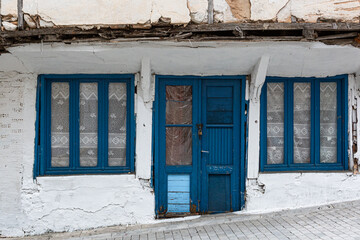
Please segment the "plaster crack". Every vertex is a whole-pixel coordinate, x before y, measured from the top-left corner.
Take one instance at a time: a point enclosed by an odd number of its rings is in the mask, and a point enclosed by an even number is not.
[[[92,52],[95,57],[100,60],[104,63],[105,63],[105,59],[104,59],[96,54],[95,49],[93,46],[93,52]]]
[[[276,21],[278,21],[278,16],[283,9],[285,9],[290,2],[292,0],[288,0],[283,7],[280,8],[276,15]]]
[[[107,208],[112,207],[119,207],[123,209],[124,209],[126,204],[120,204],[112,203],[102,207],[101,208],[94,211],[91,211],[83,209],[78,207],[70,208],[57,208],[52,210],[46,214],[38,218],[37,220],[41,220],[47,217],[56,212],[61,211],[79,211],[90,214],[94,214],[99,212]]]
[[[21,64],[27,72],[23,72],[26,73],[31,73],[27,66],[25,64],[19,57],[14,54],[11,55],[14,56]]]

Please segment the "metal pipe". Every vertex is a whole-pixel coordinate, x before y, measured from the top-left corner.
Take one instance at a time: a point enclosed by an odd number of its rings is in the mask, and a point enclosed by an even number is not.
[[[213,0],[208,0],[208,24],[213,24],[214,22],[214,5]]]
[[[19,0],[17,1],[18,15],[18,29],[21,30],[24,28],[24,22],[23,7],[23,0]]]

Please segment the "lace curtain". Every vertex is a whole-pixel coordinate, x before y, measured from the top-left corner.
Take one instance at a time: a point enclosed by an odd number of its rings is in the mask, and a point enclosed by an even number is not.
[[[51,84],[51,167],[69,167],[69,83],[63,82],[57,82]]]
[[[109,105],[108,128],[109,133],[108,140],[109,145],[108,150],[108,166],[126,166],[126,138],[127,100],[127,92],[126,83],[109,83]]]
[[[267,83],[267,164],[280,164],[284,163],[284,83]]]
[[[294,83],[294,116],[293,120],[294,124],[294,137],[293,141],[294,145],[294,163],[310,163],[310,157],[311,153],[310,149],[311,145],[311,83]]]
[[[320,85],[320,163],[333,163],[337,162],[337,82],[321,82]]]
[[[93,166],[97,166],[98,158],[98,83],[80,83],[80,120],[79,124],[80,128],[80,166],[85,166],[89,167]]]

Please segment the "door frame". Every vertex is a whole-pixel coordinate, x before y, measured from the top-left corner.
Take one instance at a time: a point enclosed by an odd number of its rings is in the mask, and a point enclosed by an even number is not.
[[[247,124],[245,110],[246,101],[245,98],[246,76],[242,75],[228,76],[192,76],[156,75],[155,78],[155,100],[153,103],[153,130],[152,147],[153,151],[152,182],[155,187],[155,212],[156,218],[167,217],[163,213],[164,207],[160,206],[161,198],[159,178],[160,178],[161,166],[160,156],[161,150],[159,127],[160,104],[159,93],[160,95],[159,89],[160,81],[165,80],[175,80],[181,82],[185,80],[194,80],[199,86],[203,80],[239,80],[241,89],[240,90],[240,137],[239,151],[240,151],[239,177],[240,195],[239,193],[240,200],[238,209],[234,210],[242,210],[245,204],[245,187],[246,171],[245,160],[246,154]],[[192,208],[189,214],[202,214],[200,211],[200,206],[196,205],[196,212]],[[199,98],[201,103],[201,86],[199,88]],[[200,176],[197,176],[197,183],[201,182]],[[197,192],[198,199],[200,199],[201,192]],[[196,167],[200,170],[198,166]]]

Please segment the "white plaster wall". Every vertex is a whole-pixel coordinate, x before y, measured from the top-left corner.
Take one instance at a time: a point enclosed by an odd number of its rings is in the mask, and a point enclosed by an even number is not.
[[[158,22],[161,17],[170,19],[171,23],[178,24],[190,22],[190,13],[187,7],[187,0],[112,0],[108,1],[102,0],[81,0],[77,1],[69,0],[60,1],[54,0],[33,0],[31,1],[24,1],[24,12],[33,15],[38,15],[44,20],[53,22],[56,25],[80,25],[103,24],[143,24],[151,22]]]
[[[251,73],[260,57],[265,54],[270,57],[267,75],[280,76],[325,76],[356,72],[360,67],[360,50],[353,47],[329,46],[317,43],[294,43],[290,42],[272,43],[223,43],[211,42],[203,43],[141,42],[136,43],[102,44],[43,44],[24,45],[9,49],[11,53],[0,55],[0,213],[0,234],[7,236],[19,236],[25,234],[39,234],[48,230],[57,231],[64,231],[120,224],[153,222],[154,212],[154,196],[150,189],[133,175],[105,175],[39,177],[34,183],[32,176],[34,157],[36,77],[38,73],[135,73],[140,71],[143,57],[147,56],[151,64],[143,74],[150,81],[150,71],[156,74],[197,75],[231,75]],[[260,174],[259,180],[248,181],[246,203],[247,210],[260,212],[288,208],[302,207],[339,201],[360,199],[358,188],[360,177],[342,173],[292,173]],[[137,112],[141,112],[143,117],[139,123],[151,127],[150,106],[152,93],[146,97],[139,88]],[[140,178],[149,178],[149,155],[141,151],[143,164],[137,164],[137,172]],[[137,140],[146,134],[146,139],[150,138],[151,129],[138,126]]]
[[[105,226],[144,223],[148,223],[154,221],[154,196],[150,189],[132,175],[95,175],[38,177],[34,182],[33,177],[35,126],[35,106],[37,74],[22,74],[13,71],[11,72],[0,72],[0,189],[0,236],[18,236],[43,233],[47,231],[68,231]]]
[[[59,25],[132,24],[138,24],[155,23],[161,20],[174,24],[187,24],[191,20],[196,23],[206,23],[207,17],[208,0],[77,0],[79,1],[67,0],[60,1],[54,0],[30,0],[24,2],[23,11],[28,14],[33,15],[38,15],[44,20]],[[307,22],[315,22],[319,19],[329,19],[358,22],[360,15],[360,2],[356,0],[250,0],[251,5],[250,9],[251,15],[250,20],[270,20],[284,22],[290,22],[292,16]],[[238,19],[233,16],[232,10],[226,0],[214,0],[214,16],[215,22],[233,22],[246,20],[248,19]],[[1,14],[5,15],[9,14],[17,16],[17,0],[1,0]]]
[[[315,172],[313,173],[276,173],[260,174],[257,182],[251,181],[247,181],[246,198],[246,211],[251,212],[266,212],[287,209],[316,206],[326,204],[360,199],[360,192],[358,188],[360,181],[360,175],[353,175],[349,172],[327,173]]]
[[[0,0],[1,4],[0,14],[3,15],[9,15],[7,14],[13,15],[17,15],[17,0]]]
[[[360,2],[356,0],[288,0],[251,0],[251,20],[257,21],[258,20],[277,20],[281,22],[290,22],[292,16],[307,22],[315,22],[319,19],[332,19],[337,20],[358,22],[360,15]]]
[[[79,229],[85,229],[104,226],[133,224],[140,223],[148,223],[154,220],[154,197],[148,188],[142,187],[138,179],[133,175],[81,175],[83,176],[43,177],[37,177],[37,183],[23,188],[21,195],[22,208],[27,218],[27,222],[21,227],[26,234],[36,234],[48,231],[71,231]]]
[[[0,160],[0,226],[0,235],[18,235],[22,233],[21,228],[23,216],[22,211],[20,195],[20,191],[22,183],[22,176],[24,169],[22,162],[23,158],[23,151],[24,121],[24,90],[26,82],[29,81],[28,76],[20,75],[14,72],[10,73],[1,73],[0,77]]]

